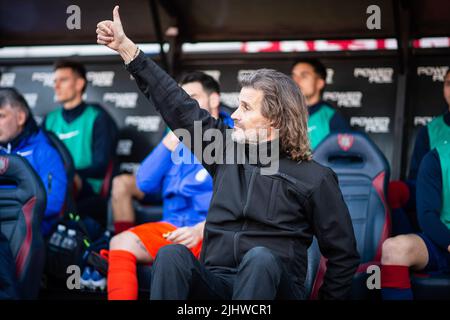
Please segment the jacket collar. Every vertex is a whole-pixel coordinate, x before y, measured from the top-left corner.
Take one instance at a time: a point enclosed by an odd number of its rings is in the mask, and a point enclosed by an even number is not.
[[[245,156],[248,162],[246,163],[254,164],[259,167],[269,167],[273,162],[286,157],[286,154],[283,153],[281,149],[281,143],[279,139],[273,139],[275,140],[265,141],[258,144],[245,144]]]
[[[86,108],[87,105],[86,104],[83,100],[80,104],[75,107],[71,109],[64,109],[63,107],[62,114],[62,115],[65,121],[69,123],[76,119],[77,118],[83,113]]]
[[[324,102],[325,101],[321,100],[315,104],[312,105],[308,107],[308,111],[309,115],[311,115],[318,111],[320,108],[324,103]]]
[[[444,122],[448,125],[446,126],[450,126],[450,111],[448,110],[447,110],[444,115]]]

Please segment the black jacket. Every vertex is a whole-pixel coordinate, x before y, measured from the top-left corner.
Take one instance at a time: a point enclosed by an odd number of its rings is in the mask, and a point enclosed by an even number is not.
[[[281,154],[279,161],[279,172],[273,175],[260,175],[262,164],[214,164],[202,163],[212,176],[214,181],[213,194],[206,221],[201,260],[208,268],[226,267],[236,268],[247,251],[256,246],[264,246],[280,257],[290,272],[291,279],[302,289],[307,267],[307,250],[312,241],[313,235],[317,237],[321,252],[328,260],[327,270],[319,296],[328,299],[341,299],[347,297],[353,276],[359,263],[359,259],[351,220],[338,185],[337,177],[331,169],[322,166],[314,161],[296,162]],[[128,71],[132,74],[141,90],[152,102],[172,131],[181,128],[187,129],[194,138],[194,121],[201,121],[202,129],[217,128],[224,132],[226,128],[222,121],[213,118],[182,90],[172,78],[142,53],[127,66]],[[203,149],[208,145],[208,141],[203,141]],[[199,157],[200,153],[194,148],[193,152]],[[224,148],[226,153],[230,149]]]

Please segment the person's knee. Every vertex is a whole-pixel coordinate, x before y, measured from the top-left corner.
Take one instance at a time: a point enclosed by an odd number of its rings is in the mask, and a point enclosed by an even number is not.
[[[278,264],[278,260],[274,254],[270,250],[265,247],[254,247],[247,252],[243,258],[243,262],[248,265],[253,265],[262,268],[268,268],[275,271]]]
[[[156,256],[155,262],[162,263],[160,262],[167,263],[165,262],[172,263],[176,262],[187,263],[191,258],[192,254],[186,246],[179,244],[170,244],[172,245],[167,245],[160,248]]]
[[[124,197],[129,197],[132,195],[132,191],[133,189],[131,184],[134,179],[125,173],[124,175],[120,175],[116,177],[113,179],[112,188],[112,195],[113,199],[120,199]]]
[[[389,265],[401,265],[410,266],[414,253],[414,244],[411,238],[407,236],[403,235],[387,239],[383,244],[382,249],[382,264]]]
[[[132,252],[134,252],[135,240],[135,239],[131,233],[132,232],[125,231],[114,236],[110,241],[110,250],[124,250]]]

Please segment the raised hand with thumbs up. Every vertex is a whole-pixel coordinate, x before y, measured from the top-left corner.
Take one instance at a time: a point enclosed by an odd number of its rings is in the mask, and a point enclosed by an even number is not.
[[[138,52],[138,47],[125,35],[122,24],[120,19],[119,10],[119,6],[115,6],[113,10],[113,20],[105,20],[98,23],[96,31],[97,35],[97,43],[102,44],[113,50],[117,51],[121,56],[127,65],[131,60],[135,58]]]

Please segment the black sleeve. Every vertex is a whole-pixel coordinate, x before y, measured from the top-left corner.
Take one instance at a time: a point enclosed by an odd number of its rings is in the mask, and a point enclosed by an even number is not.
[[[450,231],[447,227],[441,220],[441,213],[443,200],[442,197],[442,173],[439,156],[436,150],[434,148],[432,151],[425,155],[421,163],[417,179],[417,210],[419,223],[422,230],[427,236],[443,250],[447,251],[450,244]]]
[[[333,132],[347,132],[351,130],[348,120],[339,112],[336,111],[330,121],[330,131]]]
[[[117,142],[117,127],[111,117],[106,112],[102,110],[97,117],[94,123],[92,154],[92,164],[88,167],[77,171],[81,178],[85,179],[88,178],[102,178],[105,176],[107,168],[114,155]]]
[[[408,177],[411,180],[416,180],[421,162],[423,158],[430,150],[430,145],[428,132],[427,125],[420,128],[416,138],[414,149],[411,160],[409,172]]]
[[[200,134],[211,128],[219,129],[222,133],[222,137],[225,137],[225,131],[227,127],[220,119],[215,119],[205,110],[200,108],[196,100],[192,99],[171,77],[154,62],[145,56],[141,51],[137,58],[132,61],[127,67],[127,69],[135,79],[140,89],[143,93],[154,105],[157,110],[161,115],[167,125],[180,137],[180,132],[176,132],[177,129],[186,129],[191,138],[190,141],[186,141],[186,137],[182,138],[183,142],[196,156],[201,161],[203,166],[213,175],[215,170],[215,164],[209,162],[206,164],[202,156],[203,150],[210,142],[204,141],[198,133],[194,135],[194,122],[197,122],[200,130]],[[200,145],[193,143],[189,143],[197,140],[201,141]],[[222,141],[214,141],[221,143]]]
[[[352,280],[357,268],[359,264],[359,255],[357,251],[356,241],[352,224],[351,218],[338,185],[338,181],[336,175],[331,171],[322,180],[320,184],[314,191],[312,195],[312,220],[314,232],[318,240],[319,247],[322,254],[327,260],[327,270],[325,275],[323,284],[320,289],[319,294],[319,299],[347,299],[350,292]]]

